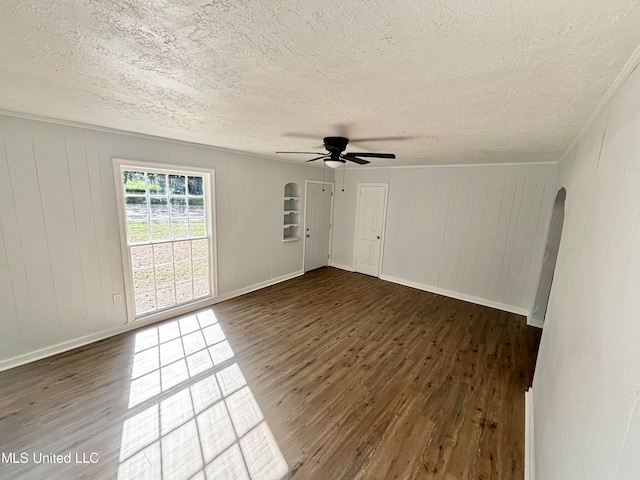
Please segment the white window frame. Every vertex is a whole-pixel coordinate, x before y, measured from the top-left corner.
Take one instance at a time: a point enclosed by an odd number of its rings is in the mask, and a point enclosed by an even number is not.
[[[218,294],[217,228],[215,202],[215,170],[197,167],[113,158],[113,169],[114,173],[120,242],[124,278],[127,322],[142,321],[150,323],[167,319],[211,305]],[[124,197],[124,190],[122,186],[122,171],[137,169],[148,170],[160,173],[184,175],[191,173],[202,176],[210,193],[205,196],[205,205],[210,218],[205,224],[207,225],[206,235],[211,239],[209,247],[209,262],[211,285],[209,296],[191,302],[136,316],[132,274],[132,268],[127,237],[126,216]]]

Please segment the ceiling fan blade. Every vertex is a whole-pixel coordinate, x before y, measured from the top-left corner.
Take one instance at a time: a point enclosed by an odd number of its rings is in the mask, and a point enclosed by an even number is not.
[[[350,152],[343,155],[346,157],[358,157],[381,158],[385,158],[394,159],[396,158],[395,154],[389,153],[379,153],[357,152]]]
[[[389,136],[385,137],[380,137],[360,138],[356,138],[350,139],[350,143],[366,142],[381,141],[394,141],[409,140],[417,138],[416,136]]]
[[[324,154],[326,155],[322,155],[316,158],[310,159],[311,160],[306,160],[306,162],[310,162],[325,158],[329,156],[329,155]]]
[[[365,165],[371,163],[371,162],[356,157],[343,155],[340,157],[342,158],[360,165]]]
[[[287,151],[277,151],[274,153],[279,154],[308,154],[323,155],[322,153],[318,152],[305,152]]]

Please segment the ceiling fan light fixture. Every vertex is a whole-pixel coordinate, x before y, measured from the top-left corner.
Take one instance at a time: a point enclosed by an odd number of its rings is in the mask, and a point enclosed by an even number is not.
[[[323,154],[316,152],[291,152],[281,151],[275,152],[281,154],[311,154],[320,156],[306,160],[306,162],[312,162],[322,159],[326,166],[335,169],[345,166],[347,161],[360,165],[365,165],[370,163],[366,158],[377,158],[394,159],[397,157],[391,153],[359,152],[361,153],[353,152],[344,153],[350,139],[343,137],[324,137],[323,142],[327,153]]]
[[[344,160],[327,159],[323,161],[327,166],[334,169],[339,168],[345,164]]]

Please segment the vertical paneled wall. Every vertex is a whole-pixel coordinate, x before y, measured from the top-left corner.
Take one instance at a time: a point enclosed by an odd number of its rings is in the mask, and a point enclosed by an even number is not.
[[[323,172],[319,169],[175,143],[0,116],[0,330],[0,365],[6,360],[121,326],[127,321],[125,305],[112,303],[112,294],[124,292],[124,275],[121,258],[112,158],[212,168],[216,171],[216,199],[219,294],[223,295],[299,272],[302,268],[302,242],[282,243],[283,188],[285,184],[296,181],[303,189],[305,179],[321,179]]]
[[[562,168],[566,195],[564,225],[549,304],[533,384],[533,397],[535,428],[535,470],[538,479],[559,480],[634,480],[640,478],[640,89],[640,69],[636,69],[600,116],[563,163]]]
[[[348,268],[353,265],[355,203],[358,182],[389,182],[389,196],[381,277],[467,298],[517,311],[529,311],[534,298],[550,211],[556,188],[557,165],[544,164],[516,166],[442,167],[353,170],[346,171],[345,192],[338,188],[336,202],[333,263]],[[339,187],[343,179],[337,174]]]

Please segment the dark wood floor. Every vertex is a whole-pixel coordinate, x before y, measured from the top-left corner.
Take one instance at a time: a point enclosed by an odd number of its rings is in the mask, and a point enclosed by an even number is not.
[[[0,478],[119,478],[161,478],[174,480],[196,478],[393,479],[523,479],[524,393],[531,381],[540,334],[518,316],[393,284],[363,275],[327,268],[214,306],[207,310],[125,334],[24,366],[0,373]],[[13,451],[16,463],[8,462]]]

